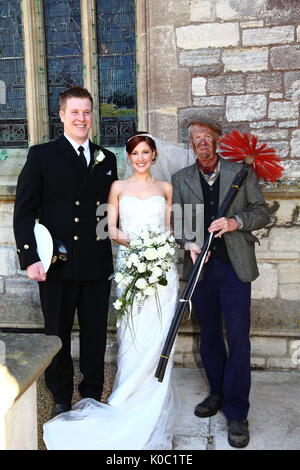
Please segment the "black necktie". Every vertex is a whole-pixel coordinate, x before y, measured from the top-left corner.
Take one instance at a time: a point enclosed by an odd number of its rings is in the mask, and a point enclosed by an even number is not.
[[[85,169],[87,169],[87,161],[84,154],[84,148],[81,146],[79,146],[78,149],[79,153],[79,157],[81,161],[84,166]]]

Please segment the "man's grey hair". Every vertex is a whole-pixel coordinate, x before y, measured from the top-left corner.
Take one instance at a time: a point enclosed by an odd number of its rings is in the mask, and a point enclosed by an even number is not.
[[[194,126],[204,126],[209,128],[219,135],[219,137],[222,133],[222,129],[221,125],[215,122],[209,120],[199,119],[200,120],[195,120],[189,123],[188,128],[188,139],[191,140],[191,128]]]

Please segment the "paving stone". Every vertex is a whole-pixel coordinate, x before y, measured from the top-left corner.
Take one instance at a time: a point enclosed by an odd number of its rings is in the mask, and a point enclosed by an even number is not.
[[[296,157],[300,157],[300,130],[298,129],[294,131],[293,131],[292,135],[291,144],[291,156]]]
[[[206,48],[208,43],[212,47],[219,47],[236,46],[239,41],[239,29],[237,23],[210,23],[184,26],[176,29],[177,46],[182,49],[193,49]]]
[[[296,24],[300,22],[300,17],[299,0],[289,0],[288,2],[285,0],[268,0],[264,1],[265,5],[264,20],[266,25],[272,25],[289,24],[294,23]]]
[[[285,73],[284,77],[285,97],[288,99],[292,99],[293,102],[299,103],[300,97],[300,71],[290,71]]]
[[[300,67],[300,46],[296,45],[294,46],[282,46],[271,48],[271,64],[274,69],[278,70],[299,69]]]
[[[198,1],[200,0],[192,0],[188,3],[190,3],[190,21],[194,22],[201,21],[207,21],[212,20],[214,19],[214,15],[211,1],[204,0]]]
[[[269,112],[268,117],[271,119],[295,119],[299,117],[299,106],[291,101],[276,102],[278,101],[275,102],[270,102],[269,105]]]
[[[259,74],[247,74],[245,84],[247,92],[262,92],[269,91],[276,92],[281,90],[281,72],[264,72]]]
[[[16,253],[14,248],[2,247],[4,248],[0,248],[0,275],[7,276],[12,276],[16,274]]]
[[[264,10],[264,6],[265,0],[253,0],[250,2],[246,0],[216,0],[216,13],[218,17],[224,20],[227,20],[239,18],[245,19],[253,17],[257,17],[259,18]]]
[[[244,93],[245,91],[244,80],[244,76],[241,74],[227,74],[222,76],[209,78],[207,84],[207,90],[209,94],[231,94]]]
[[[285,44],[294,42],[294,26],[277,26],[279,27],[263,28],[255,28],[247,29],[243,31],[242,40],[243,45],[249,46],[262,45],[266,45],[283,43]]]
[[[197,49],[199,50],[185,51],[180,53],[179,58],[179,65],[187,67],[192,67],[206,65],[218,64],[220,57],[220,49]]]
[[[206,86],[207,80],[203,77],[196,77],[192,79],[192,94],[196,96],[206,95]]]
[[[260,71],[268,69],[268,48],[243,48],[237,49],[232,50],[228,50],[224,51],[222,56],[222,60],[224,64],[224,68],[225,72],[230,71],[236,72],[241,71],[241,72],[254,71]]]
[[[264,118],[266,114],[267,106],[267,101],[265,96],[260,94],[247,94],[249,95],[237,96],[228,96],[226,104],[226,116],[228,121],[250,121]]]

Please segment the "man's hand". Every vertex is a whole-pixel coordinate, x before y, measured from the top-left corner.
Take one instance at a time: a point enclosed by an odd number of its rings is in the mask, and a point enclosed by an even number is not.
[[[46,274],[44,270],[44,267],[41,261],[39,261],[27,267],[27,274],[29,278],[29,279],[37,281],[45,281],[46,279]]]
[[[201,249],[196,243],[192,242],[187,242],[184,247],[186,251],[190,251],[190,256],[192,260],[192,261],[194,265],[196,261],[198,256],[201,252]],[[207,262],[210,256],[211,252],[209,251],[205,260],[205,264]]]
[[[228,232],[232,232],[238,230],[238,226],[237,221],[233,218],[229,218],[223,217],[213,221],[208,229],[209,232],[219,232],[214,235],[215,238],[220,238],[224,233]]]
[[[197,258],[201,251],[201,249],[196,243],[192,242],[187,242],[185,245],[185,250],[190,251],[190,256],[192,260],[193,264],[195,264]]]

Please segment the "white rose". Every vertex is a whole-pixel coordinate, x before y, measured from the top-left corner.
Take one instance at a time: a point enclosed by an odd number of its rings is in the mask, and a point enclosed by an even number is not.
[[[146,280],[143,278],[141,278],[136,281],[135,285],[137,288],[142,290],[146,289],[148,285],[147,284]]]
[[[122,301],[121,303],[120,299],[117,299],[113,304],[113,305],[116,310],[120,310],[122,306]]]
[[[139,263],[139,256],[137,254],[133,253],[129,256],[128,261],[129,262],[131,262],[131,264],[135,264]]]
[[[169,247],[168,250],[171,255],[174,255],[175,253],[175,248],[173,247]]]
[[[155,266],[152,270],[152,276],[154,276],[158,278],[163,274],[162,270],[160,269],[162,268],[156,267]]]
[[[141,262],[140,260],[144,260],[144,252],[142,248],[139,252],[138,256],[139,256],[139,262]],[[143,262],[145,261],[142,261]]]
[[[146,288],[144,292],[144,294],[148,296],[152,296],[155,295],[155,289],[152,287],[150,286]]]
[[[158,255],[160,258],[164,258],[166,256],[167,252],[167,248],[164,246],[162,246],[157,249]]]
[[[147,247],[151,247],[153,242],[152,239],[148,238],[145,238],[143,244],[143,245]]]
[[[137,265],[137,269],[139,273],[142,273],[146,271],[147,269],[147,267],[145,263],[138,263]]]
[[[141,231],[140,235],[142,239],[150,238],[149,237],[149,231],[146,229],[145,229]]]
[[[118,285],[121,281],[122,281],[124,277],[122,273],[118,272],[115,274],[115,280]]]
[[[99,163],[103,161],[105,159],[105,155],[101,150],[99,151],[95,154],[95,159],[94,157],[95,162]]]
[[[148,260],[153,260],[157,259],[158,255],[158,253],[156,249],[154,248],[147,248],[144,253],[145,258]]]
[[[141,239],[133,239],[135,240],[131,240],[129,244],[130,244],[131,247],[135,247],[141,245]]]
[[[130,284],[132,280],[132,276],[126,276],[128,277],[124,277],[120,284],[119,283],[118,287],[124,287],[122,286],[126,287]]]
[[[154,284],[154,283],[158,282],[158,278],[157,277],[152,275],[152,276],[149,277],[149,282],[150,284]]]
[[[166,242],[167,238],[165,234],[161,234],[158,238],[158,243],[163,244]]]

